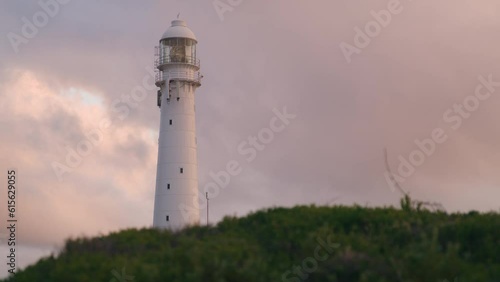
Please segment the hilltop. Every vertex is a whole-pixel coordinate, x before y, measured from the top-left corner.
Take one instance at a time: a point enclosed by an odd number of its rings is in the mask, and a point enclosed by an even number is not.
[[[332,207],[299,206],[292,208],[273,208],[256,212],[242,218],[228,217],[215,226],[195,226],[176,232],[147,229],[130,229],[95,238],[80,238],[68,240],[59,255],[44,258],[4,281],[28,282],[61,281],[136,281],[140,282],[155,281],[242,281],[323,281],[353,282],[412,281],[439,282],[450,281],[500,281],[500,214],[471,212],[463,214],[452,214],[422,210],[386,208],[372,208],[336,206]]]

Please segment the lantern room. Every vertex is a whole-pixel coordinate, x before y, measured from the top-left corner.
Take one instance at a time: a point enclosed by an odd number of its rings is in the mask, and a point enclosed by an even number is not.
[[[187,26],[186,22],[182,20],[174,20],[171,27],[164,33],[160,41],[159,52],[159,65],[170,64],[190,64],[199,67],[199,60],[197,59],[196,50],[197,41],[194,34]]]

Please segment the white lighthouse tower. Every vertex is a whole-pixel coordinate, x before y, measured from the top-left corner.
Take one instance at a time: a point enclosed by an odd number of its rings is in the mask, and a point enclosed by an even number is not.
[[[158,154],[157,173],[154,210],[153,227],[160,228],[178,229],[188,225],[199,224],[198,193],[197,158],[197,146],[195,124],[195,91],[200,85],[200,63],[196,53],[197,40],[194,34],[187,26],[185,21],[175,20],[163,35],[157,47],[155,65],[158,71],[155,84],[160,88],[157,101],[161,111]],[[183,207],[189,207],[189,213],[184,212]]]

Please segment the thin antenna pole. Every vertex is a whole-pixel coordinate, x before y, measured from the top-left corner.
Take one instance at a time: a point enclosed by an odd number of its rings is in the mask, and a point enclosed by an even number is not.
[[[207,206],[207,227],[209,224],[209,203],[208,192],[206,192]]]

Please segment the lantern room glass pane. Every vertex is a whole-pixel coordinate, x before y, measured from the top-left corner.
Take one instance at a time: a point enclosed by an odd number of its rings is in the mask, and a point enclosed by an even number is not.
[[[196,41],[192,39],[184,38],[169,38],[161,41],[161,49],[160,51],[161,61],[165,63],[176,62],[196,64]]]

